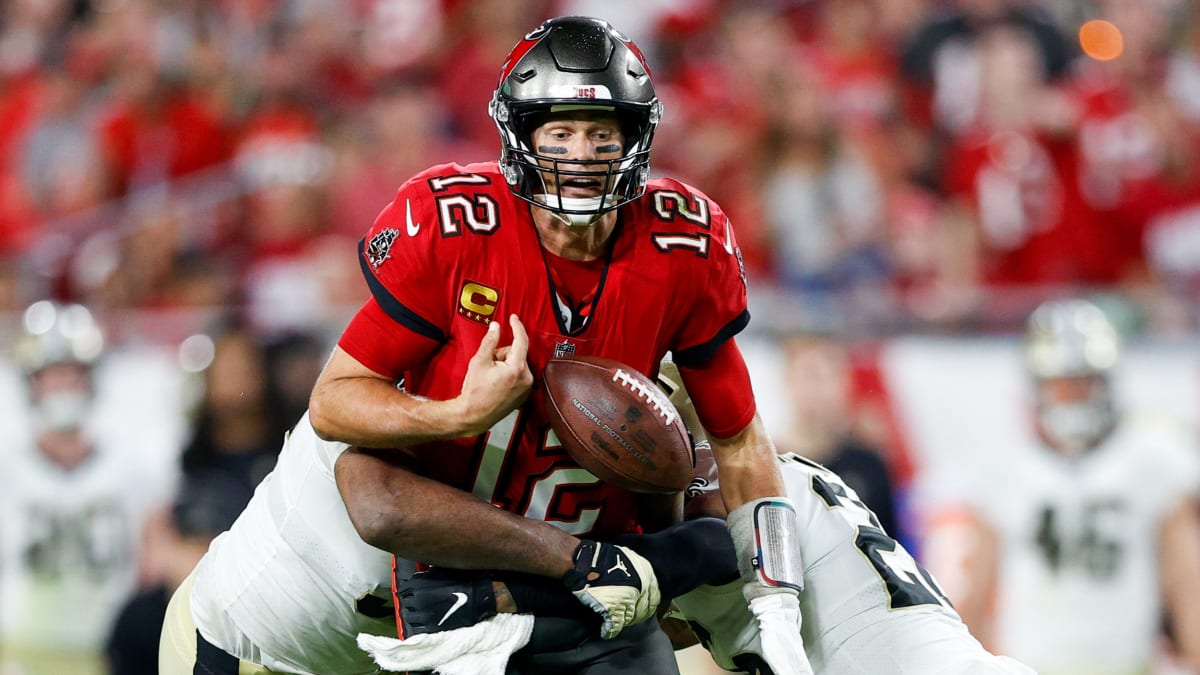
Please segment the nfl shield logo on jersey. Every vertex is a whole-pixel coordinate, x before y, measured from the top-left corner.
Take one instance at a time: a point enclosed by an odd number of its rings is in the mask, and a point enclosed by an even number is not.
[[[560,342],[556,342],[553,355],[554,358],[561,358],[574,355],[576,351],[576,346],[567,340],[564,340]]]

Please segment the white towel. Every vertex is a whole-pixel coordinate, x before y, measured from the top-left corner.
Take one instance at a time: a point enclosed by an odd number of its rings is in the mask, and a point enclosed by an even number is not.
[[[391,671],[432,670],[442,675],[504,675],[508,661],[513,653],[528,643],[534,626],[534,616],[526,614],[501,613],[475,625],[443,632],[420,634],[403,640],[362,633],[357,638],[358,646],[372,656],[381,668]]]

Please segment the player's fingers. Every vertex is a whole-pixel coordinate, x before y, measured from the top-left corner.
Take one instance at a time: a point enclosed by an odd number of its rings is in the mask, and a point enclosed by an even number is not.
[[[529,339],[525,328],[515,313],[510,316],[510,323],[513,333],[513,343],[510,345],[511,349],[505,359],[506,363],[516,366],[524,366],[528,355]]]
[[[473,360],[485,363],[490,363],[495,357],[496,350],[500,337],[500,326],[498,322],[493,321],[489,323],[487,331],[481,341]]]
[[[511,350],[511,345],[506,345],[498,349],[495,354],[495,360],[500,361],[506,360],[508,355]]]

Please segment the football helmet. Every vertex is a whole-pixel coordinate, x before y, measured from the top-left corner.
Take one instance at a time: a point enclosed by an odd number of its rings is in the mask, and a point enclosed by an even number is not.
[[[78,428],[90,412],[92,400],[91,368],[104,351],[104,336],[88,308],[77,304],[63,304],[44,300],[33,303],[25,311],[22,318],[22,330],[14,345],[14,362],[25,377],[29,387],[34,426],[40,430],[62,430]],[[57,369],[51,374],[50,367],[63,364],[75,366],[83,371],[74,373]]]
[[[638,47],[604,20],[585,17],[559,17],[542,23],[513,48],[503,66],[499,84],[489,105],[489,114],[497,126],[501,140],[500,167],[512,192],[523,200],[556,213],[573,225],[592,224],[602,215],[643,195],[649,175],[649,156],[654,132],[663,112],[648,67]],[[625,139],[622,157],[605,161],[568,160],[536,153],[531,144],[531,133],[552,114],[580,110],[610,111],[617,116]],[[604,188],[595,198],[565,198],[557,187],[549,189],[542,175],[554,174],[556,187],[572,177],[598,180]]]
[[[1120,345],[1117,329],[1100,307],[1085,299],[1047,301],[1039,306],[1029,317],[1026,328],[1025,351],[1027,368],[1034,379],[1036,389],[1037,423],[1044,438],[1056,449],[1070,455],[1079,454],[1094,447],[1112,430],[1116,423],[1109,374],[1118,361]]]

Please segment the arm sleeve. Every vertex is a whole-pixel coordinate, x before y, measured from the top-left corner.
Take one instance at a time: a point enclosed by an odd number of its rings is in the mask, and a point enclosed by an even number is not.
[[[612,543],[630,548],[647,559],[654,569],[662,592],[663,604],[702,585],[723,585],[739,578],[735,551],[723,520],[715,518],[698,518],[676,524],[661,532],[649,535],[633,534],[617,535]],[[597,615],[576,599],[562,583],[542,577],[503,572],[496,574],[496,578],[505,582],[519,611],[542,616],[555,616],[594,620]]]
[[[685,367],[679,364],[680,375],[696,409],[697,415],[706,432],[717,438],[726,438],[736,435],[752,421],[756,412],[756,405],[748,370],[743,357],[735,341],[731,339],[720,342],[710,360],[695,366]]]

